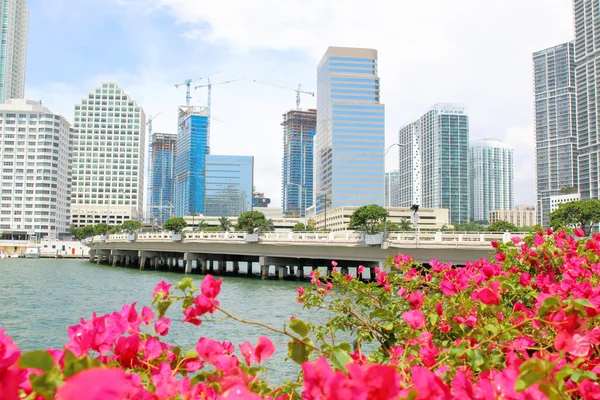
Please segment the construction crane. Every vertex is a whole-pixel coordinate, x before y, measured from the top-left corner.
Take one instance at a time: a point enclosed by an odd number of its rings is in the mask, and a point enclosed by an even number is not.
[[[313,92],[305,91],[301,89],[301,84],[299,84],[297,89],[290,87],[274,84],[267,82],[256,80],[254,80],[255,83],[259,83],[276,87],[289,90],[292,90],[296,92],[296,104],[297,110],[300,110],[300,95],[301,93],[310,95],[314,97],[315,93]]]
[[[183,85],[186,85],[186,105],[189,107],[191,104],[191,83],[215,75],[223,71],[218,71],[216,72],[205,76],[192,79],[188,79],[181,83],[177,84],[174,84],[175,88],[178,88]]]
[[[152,205],[153,201],[152,196],[152,191],[150,187],[150,183],[152,180],[152,174],[151,153],[152,126],[153,121],[163,112],[161,111],[153,116],[149,115],[146,123],[148,132],[148,142],[147,140],[148,155],[146,161],[147,165],[148,193],[147,200],[148,198],[148,210]]]
[[[211,83],[208,77],[208,84],[196,86],[195,89],[196,90],[200,88],[207,87],[208,89],[207,112],[207,144],[210,149],[210,137],[211,115],[211,109],[212,87],[214,85],[226,84],[230,83],[246,79],[247,78],[240,78],[232,80],[215,83]]]

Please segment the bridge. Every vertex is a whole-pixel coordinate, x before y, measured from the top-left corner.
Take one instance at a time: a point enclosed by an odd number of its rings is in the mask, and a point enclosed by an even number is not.
[[[348,273],[351,268],[357,270],[360,264],[368,270],[384,264],[390,256],[400,253],[413,256],[417,262],[427,263],[434,258],[457,265],[463,265],[468,261],[483,258],[490,258],[493,254],[491,241],[508,242],[515,236],[525,236],[526,234],[508,233],[408,232],[394,232],[372,236],[357,231],[331,232],[269,232],[257,234],[249,234],[242,232],[187,232],[180,234],[166,232],[96,236],[85,241],[90,248],[90,262],[124,265],[141,268],[179,270],[186,273],[240,274],[240,262],[246,264],[245,273],[254,276],[254,263],[260,264],[260,276],[264,279],[268,278],[272,267],[279,278],[291,276],[303,279],[306,267],[332,269],[331,261],[335,260],[343,272]]]

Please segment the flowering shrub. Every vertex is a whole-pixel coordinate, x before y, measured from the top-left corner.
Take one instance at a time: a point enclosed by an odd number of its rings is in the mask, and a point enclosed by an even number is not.
[[[21,353],[4,330],[0,330],[0,399],[302,399],[306,400],[335,399],[544,399],[600,399],[598,376],[600,369],[600,234],[585,240],[578,229],[573,236],[549,231],[507,243],[494,243],[495,255],[492,260],[479,260],[458,268],[435,260],[422,266],[406,255],[396,255],[383,270],[377,269],[375,282],[366,283],[333,270],[332,276],[322,277],[316,269],[311,275],[311,287],[298,287],[298,301],[311,310],[326,310],[330,318],[324,325],[316,325],[292,318],[282,330],[242,319],[222,309],[217,299],[223,282],[207,275],[198,289],[191,278],[185,278],[174,287],[162,281],[153,291],[153,308],[124,305],[121,311],[81,321],[68,329],[69,342],[62,349]],[[183,349],[165,342],[172,321],[164,315],[175,303],[182,307],[182,322],[198,326],[212,314],[219,313],[237,321],[258,325],[289,338],[287,353],[290,361],[298,363],[299,379],[273,388],[267,383],[262,362],[272,356],[276,349],[266,336],[236,347],[201,336],[194,349]]]

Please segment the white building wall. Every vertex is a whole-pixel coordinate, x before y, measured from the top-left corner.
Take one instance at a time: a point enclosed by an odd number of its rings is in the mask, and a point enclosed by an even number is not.
[[[580,200],[580,194],[578,193],[571,193],[573,194],[569,194],[550,196],[550,213],[554,211],[562,204],[566,203]]]
[[[20,99],[24,98],[27,45],[28,27],[28,20],[29,12],[26,0],[3,0],[0,4],[0,21],[2,28],[2,39],[0,42],[0,85],[0,104],[9,99]]]

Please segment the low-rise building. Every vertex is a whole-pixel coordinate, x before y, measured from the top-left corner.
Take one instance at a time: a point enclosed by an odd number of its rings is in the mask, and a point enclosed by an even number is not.
[[[518,205],[516,210],[495,210],[489,212],[489,222],[491,224],[497,221],[506,221],[513,224],[518,227],[523,227],[532,226],[537,224],[537,214],[535,206],[529,205]]]
[[[577,193],[564,194],[552,196],[550,196],[550,212],[552,212],[558,209],[559,205],[562,204],[580,200],[580,195],[577,191]]]

